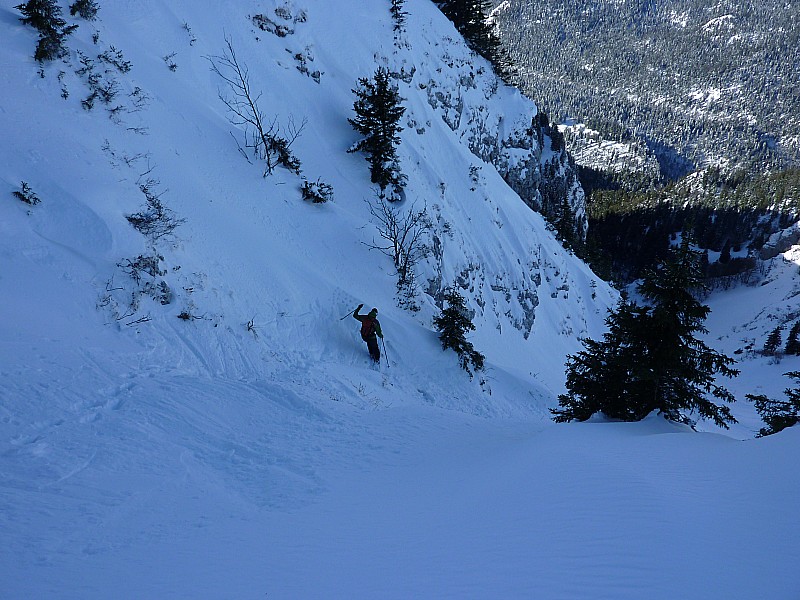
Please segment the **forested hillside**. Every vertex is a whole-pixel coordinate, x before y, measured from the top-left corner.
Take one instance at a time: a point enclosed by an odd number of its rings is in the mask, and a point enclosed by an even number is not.
[[[800,5],[770,0],[760,3],[726,0],[710,5],[693,0],[568,2],[508,0],[496,3],[492,18],[515,65],[514,78],[527,93],[536,98],[558,128],[578,168],[580,179],[587,194],[588,236],[584,255],[602,276],[625,285],[640,276],[643,270],[663,258],[682,233],[691,233],[697,246],[706,252],[705,272],[712,286],[757,280],[762,258],[774,256],[775,246],[769,239],[797,220],[800,153],[800,24]]]
[[[709,285],[727,287],[736,282],[755,282],[760,261],[772,258],[797,240],[791,231],[780,233],[796,223],[800,215],[800,169],[789,169],[777,173],[740,178],[724,178],[714,170],[688,177],[659,189],[640,191],[621,189],[595,189],[591,194],[592,200],[589,204],[589,228],[586,254],[596,271],[605,277],[624,284],[638,278],[643,270],[666,256],[669,248],[681,233],[691,234],[698,247],[705,250],[705,271]]]
[[[641,156],[657,156],[662,175],[672,179],[707,165],[764,170],[796,165],[800,162],[800,16],[800,3],[777,0],[754,2],[731,0],[709,3],[696,0],[620,1],[543,0],[534,3],[523,0],[495,2],[494,18],[516,66],[519,84],[557,122],[570,117],[595,129],[604,140],[642,144]]]

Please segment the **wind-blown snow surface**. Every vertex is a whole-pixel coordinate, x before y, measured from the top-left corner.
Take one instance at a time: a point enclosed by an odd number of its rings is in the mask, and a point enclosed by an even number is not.
[[[563,357],[579,348],[578,336],[598,336],[614,294],[560,246],[492,168],[471,154],[470,118],[506,164],[524,151],[501,144],[535,115],[535,106],[495,82],[485,63],[469,56],[450,24],[428,2],[410,3],[408,31],[395,46],[387,3],[309,1],[276,15],[274,2],[245,2],[221,10],[216,2],[102,2],[98,22],[82,25],[69,42],[69,61],[48,64],[41,78],[31,57],[36,36],[10,7],[0,9],[0,128],[0,174],[6,198],[0,205],[0,591],[1,598],[797,598],[800,590],[794,570],[798,560],[798,430],[754,441],[752,421],[726,434],[692,432],[654,418],[640,424],[590,423],[555,427],[547,414],[563,384]],[[409,111],[399,156],[409,180],[405,207],[428,205],[440,251],[419,267],[421,287],[459,282],[475,312],[474,342],[489,364],[484,381],[470,381],[451,353],[442,353],[429,323],[437,308],[422,294],[417,314],[396,308],[391,262],[365,245],[377,237],[365,203],[373,198],[363,157],[344,152],[356,140],[348,122],[356,79],[372,74],[377,63],[411,74],[399,83]],[[267,179],[238,152],[207,58],[222,54],[226,35],[246,65],[266,111],[281,126],[308,121],[294,148],[310,181],[319,177],[335,188],[334,202],[318,207],[301,202],[298,178],[280,170]],[[147,242],[124,218],[145,205],[137,185],[151,178],[165,205],[186,223],[156,245],[174,300],[164,307],[144,296],[135,312],[124,317],[132,283],[117,264],[148,252]],[[352,319],[342,317],[359,302],[380,307],[389,363],[372,369]],[[120,110],[113,118],[99,100],[90,112],[80,104],[90,93],[78,52],[93,60],[104,81],[116,81]],[[43,201],[30,209],[10,195],[26,180]],[[281,38],[252,25],[257,13],[294,31]],[[113,47],[133,66],[127,74],[95,57]],[[298,53],[320,80],[300,73]],[[175,317],[184,311],[201,318],[186,322]]]

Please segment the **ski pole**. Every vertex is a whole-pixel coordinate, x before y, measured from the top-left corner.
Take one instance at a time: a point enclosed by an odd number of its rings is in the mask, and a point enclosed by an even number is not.
[[[355,310],[356,309],[354,309],[350,311],[345,315],[338,320],[343,320],[348,317],[352,315]]]
[[[384,349],[384,356],[386,359],[387,364],[387,368],[390,368],[390,364],[388,358],[388,354],[386,350],[386,346],[385,341],[383,338],[381,338]]]

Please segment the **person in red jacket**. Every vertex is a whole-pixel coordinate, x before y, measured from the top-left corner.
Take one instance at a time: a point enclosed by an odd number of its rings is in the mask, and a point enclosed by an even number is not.
[[[364,315],[359,314],[360,309],[364,306],[360,304],[353,313],[353,317],[361,323],[361,337],[366,343],[371,357],[377,364],[380,360],[380,349],[377,340],[378,336],[383,339],[382,331],[377,316],[378,312],[377,308],[373,308],[368,314]]]

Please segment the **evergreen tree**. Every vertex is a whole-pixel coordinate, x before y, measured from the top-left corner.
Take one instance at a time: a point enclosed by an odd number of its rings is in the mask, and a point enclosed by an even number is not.
[[[464,297],[455,289],[450,288],[445,291],[444,299],[448,306],[442,310],[441,314],[434,319],[434,325],[438,331],[443,350],[451,348],[458,354],[461,367],[471,375],[470,364],[477,370],[483,370],[485,357],[473,348],[473,344],[466,339],[466,333],[476,328],[467,314]]]
[[[774,356],[781,345],[782,337],[781,333],[783,328],[779,326],[773,329],[766,339],[762,353],[767,356]]]
[[[586,419],[598,412],[626,421],[640,420],[655,410],[674,421],[692,423],[684,411],[695,411],[722,427],[735,420],[728,407],[715,404],[707,398],[707,393],[725,402],[734,402],[733,395],[714,381],[717,373],[731,378],[739,373],[730,367],[734,360],[713,350],[694,336],[707,330],[702,325],[710,309],[696,300],[691,292],[701,286],[700,254],[690,249],[687,237],[671,259],[648,273],[639,287],[639,293],[648,303],[645,307],[624,301],[606,320],[609,330],[601,341],[583,340],[584,350],[567,358],[567,394],[559,396],[559,408],[552,410],[556,422]]]
[[[31,26],[40,32],[44,32],[55,27],[66,25],[64,20],[59,21],[61,13],[61,9],[54,0],[29,0],[27,2],[14,7],[25,16],[19,20],[24,24]]]
[[[442,12],[454,25],[464,38],[471,49],[491,62],[496,71],[504,81],[508,81],[511,62],[509,58],[502,48],[502,44],[492,24],[487,20],[492,8],[491,0],[438,0],[437,4]]]
[[[391,6],[390,10],[394,23],[394,31],[399,32],[404,30],[406,19],[408,13],[404,9],[405,0],[391,0]]]
[[[577,420],[583,421],[600,411],[609,417],[626,421],[640,420],[648,414],[647,408],[641,409],[636,396],[636,386],[631,384],[630,365],[635,364],[637,354],[645,353],[644,340],[637,334],[647,316],[647,309],[637,306],[631,302],[622,302],[606,319],[608,330],[602,341],[587,339],[582,340],[584,350],[568,357],[566,386],[570,393],[559,397],[560,409],[552,409],[556,423]]]
[[[800,321],[797,321],[792,325],[787,338],[785,349],[785,353],[788,355],[800,355],[800,340],[797,339],[800,335]]]
[[[96,15],[99,8],[95,0],[76,0],[70,7],[70,14],[73,16],[77,15],[89,21],[92,21],[96,19]]]
[[[574,211],[569,202],[566,190],[558,203],[558,209],[552,223],[556,230],[558,239],[562,242],[565,247],[573,249],[579,249],[582,245],[581,233],[577,229],[577,225]]]
[[[800,419],[800,386],[793,388],[787,388],[784,392],[789,398],[785,401],[773,400],[764,395],[747,395],[748,399],[754,401],[756,410],[767,426],[761,429],[756,437],[762,437],[776,433],[788,427],[794,426]],[[795,379],[795,384],[800,384],[800,372],[795,371],[784,374]]]
[[[462,34],[475,51],[489,60],[494,64],[496,59],[502,54],[501,42],[493,26],[488,20],[492,7],[490,0],[472,0],[469,4],[470,17]]]
[[[470,0],[436,0],[436,3],[441,11],[454,25],[459,32],[464,32],[469,21]]]
[[[404,187],[406,177],[400,172],[396,151],[396,147],[400,142],[399,133],[403,130],[398,123],[405,111],[397,87],[392,84],[389,72],[385,67],[379,67],[375,73],[373,79],[359,78],[359,88],[352,90],[358,98],[354,103],[355,119],[347,119],[354,129],[365,137],[352,147],[349,152],[364,151],[367,155],[367,160],[370,165],[371,181],[379,185],[382,191],[391,185],[397,192]]]
[[[55,0],[28,0],[28,2],[14,7],[25,16],[19,19],[22,23],[32,26],[39,32],[40,36],[34,56],[35,60],[42,62],[55,59],[65,54],[64,44],[66,37],[76,29],[77,25],[67,26],[66,22],[61,16],[61,9]]]

